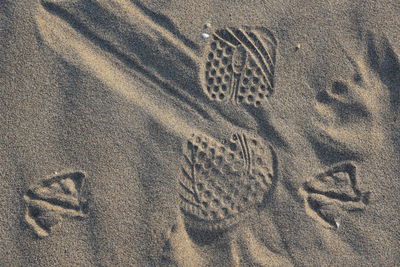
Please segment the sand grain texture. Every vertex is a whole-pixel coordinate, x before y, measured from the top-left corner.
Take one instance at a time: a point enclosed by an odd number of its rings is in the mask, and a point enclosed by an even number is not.
[[[66,0],[12,1],[5,0],[0,3],[0,201],[0,266],[330,266],[398,266],[400,261],[399,179],[400,167],[400,4],[396,1],[268,1],[124,0]]]

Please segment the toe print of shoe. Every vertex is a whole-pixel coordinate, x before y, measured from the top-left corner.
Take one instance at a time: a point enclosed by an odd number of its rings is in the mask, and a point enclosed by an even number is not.
[[[274,73],[275,67],[277,42],[271,32],[264,28],[260,27],[246,27],[238,28],[228,27],[230,28],[220,29],[213,33],[206,55],[206,62],[202,77],[206,95],[212,100],[221,102],[228,101],[235,104],[242,103],[255,106],[260,106],[266,99],[272,95],[274,87]]]
[[[356,166],[351,163],[347,162],[335,166],[317,176],[304,184],[305,200],[306,208],[310,215],[315,218],[320,222],[330,227],[338,228],[340,224],[340,218],[344,212],[355,211],[364,211],[369,201],[369,193],[364,193],[359,190],[357,183],[357,177]]]
[[[263,201],[265,193],[269,191],[275,175],[274,170],[274,152],[271,146],[263,141],[245,134],[234,134],[230,140],[225,142],[220,142],[208,136],[196,135],[189,140],[185,149],[180,186],[181,210],[185,216],[187,223],[194,228],[204,230],[224,230],[236,224],[246,212],[252,209]]]

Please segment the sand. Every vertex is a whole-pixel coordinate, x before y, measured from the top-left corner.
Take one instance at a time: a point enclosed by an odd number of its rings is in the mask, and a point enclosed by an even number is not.
[[[400,168],[400,5],[398,1],[272,1],[120,0],[72,0],[4,1],[0,5],[0,200],[0,266],[400,266],[399,178]]]

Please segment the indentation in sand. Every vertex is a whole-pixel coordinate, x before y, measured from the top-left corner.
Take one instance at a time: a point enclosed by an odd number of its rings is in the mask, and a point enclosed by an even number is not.
[[[58,224],[66,218],[82,219],[87,217],[86,204],[81,195],[81,190],[85,176],[82,172],[74,172],[52,177],[42,181],[38,184],[32,186],[25,194],[23,198],[26,204],[25,219],[26,223],[32,228],[34,232],[40,239],[50,235],[52,227]]]
[[[271,32],[264,28],[247,26],[240,28],[235,28],[231,27],[217,30],[212,34],[212,38],[206,51],[205,60],[206,62],[201,74],[204,91],[211,100],[220,101],[229,101],[235,104],[242,103],[256,106],[260,106],[268,97],[272,95],[274,86],[274,73],[275,67],[277,42]]]
[[[306,210],[309,215],[323,224],[331,227],[338,228],[340,224],[340,218],[344,211],[364,211],[369,203],[369,192],[361,192],[357,184],[357,177],[356,166],[350,162],[345,162],[335,166],[324,172],[318,175],[314,178],[306,182],[303,187],[305,200]]]
[[[222,230],[234,225],[241,219],[241,215],[263,201],[265,193],[269,191],[274,178],[274,157],[272,147],[259,139],[251,137],[247,134],[234,134],[230,140],[220,142],[209,136],[195,135],[188,141],[184,154],[184,161],[180,183],[181,210],[186,216],[188,222],[192,227],[207,230]]]

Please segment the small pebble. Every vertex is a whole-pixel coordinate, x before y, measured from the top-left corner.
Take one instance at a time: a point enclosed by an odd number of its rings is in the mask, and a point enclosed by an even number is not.
[[[207,29],[211,28],[211,23],[206,23],[204,26],[205,29]]]
[[[201,36],[203,39],[206,39],[210,37],[210,35],[206,33],[202,33]]]

